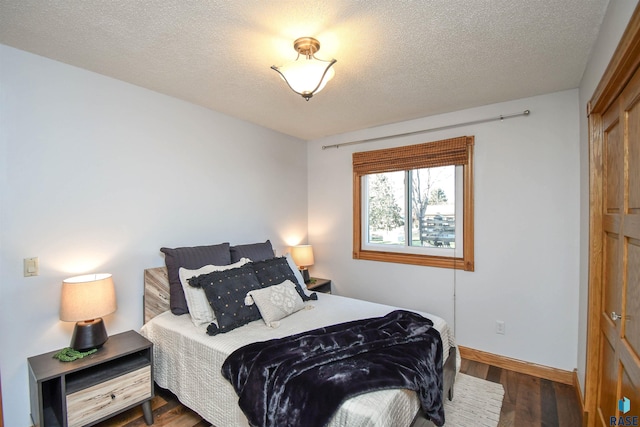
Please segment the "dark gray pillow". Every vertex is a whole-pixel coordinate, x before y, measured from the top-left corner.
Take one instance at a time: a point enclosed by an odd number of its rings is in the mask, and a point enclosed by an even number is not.
[[[274,257],[274,252],[270,240],[263,243],[258,243],[230,246],[231,256],[231,263],[237,262],[242,258],[248,258],[252,261],[260,261],[272,258]]]
[[[190,247],[168,248],[164,247],[160,249],[165,255],[165,264],[167,268],[170,287],[170,307],[173,314],[179,315],[188,313],[188,307],[182,286],[179,277],[179,268],[182,267],[188,269],[198,269],[206,265],[226,265],[231,264],[230,249],[230,244],[227,242],[216,245]]]
[[[301,297],[303,301],[309,301],[310,299],[317,300],[318,298],[316,294],[312,293],[310,297],[306,295],[297,280],[294,273],[285,257],[279,257],[261,261],[249,263],[248,266],[252,266],[256,276],[262,288],[280,284],[286,280],[289,280],[295,284],[296,290]]]
[[[259,310],[255,304],[248,306],[244,303],[247,293],[253,290],[260,289],[260,285],[252,268],[248,263],[241,267],[223,271],[218,271],[198,276],[190,279],[189,284],[195,287],[202,287],[215,314],[217,323],[211,323],[207,329],[209,336],[227,332],[250,322],[261,318]]]

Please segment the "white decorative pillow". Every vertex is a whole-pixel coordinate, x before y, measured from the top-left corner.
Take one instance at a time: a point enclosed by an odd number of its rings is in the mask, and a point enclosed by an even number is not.
[[[179,278],[183,288],[190,316],[195,326],[207,325],[215,321],[215,315],[206,296],[204,289],[200,288],[196,288],[189,285],[188,279],[198,276],[216,271],[222,271],[240,267],[252,260],[242,257],[239,261],[233,264],[220,266],[214,265],[207,265],[195,270],[191,270],[181,267],[179,270]]]
[[[275,328],[279,326],[279,320],[292,314],[306,307],[297,291],[294,283],[287,279],[283,283],[260,289],[248,292],[245,301],[246,305],[256,304],[265,323],[270,327]]]
[[[293,260],[293,259],[290,253],[286,253],[286,255],[285,256],[289,265],[302,289],[306,291],[307,289],[306,283],[305,283],[301,273],[299,269]]]

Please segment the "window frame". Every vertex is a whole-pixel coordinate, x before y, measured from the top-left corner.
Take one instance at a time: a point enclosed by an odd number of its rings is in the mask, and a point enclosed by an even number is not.
[[[353,258],[356,259],[438,267],[474,271],[474,221],[473,164],[474,137],[469,135],[460,137],[401,147],[353,153]],[[362,240],[363,234],[362,227],[365,222],[362,197],[365,191],[362,187],[363,177],[370,174],[395,171],[404,171],[446,165],[463,166],[462,198],[463,202],[463,219],[462,256],[457,257],[410,253],[363,248]]]

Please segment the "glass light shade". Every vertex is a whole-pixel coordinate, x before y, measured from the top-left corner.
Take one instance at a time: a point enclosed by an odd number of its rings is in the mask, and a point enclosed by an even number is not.
[[[62,288],[60,311],[60,319],[63,321],[84,321],[99,318],[115,312],[117,308],[116,303],[115,289],[111,274],[92,274],[68,278],[63,281]]]
[[[314,257],[312,247],[311,245],[299,245],[291,248],[291,255],[295,263],[299,267],[306,267],[310,266],[314,264]]]
[[[310,58],[300,55],[298,59],[280,67],[273,67],[273,69],[279,72],[281,76],[290,87],[294,91],[304,97],[310,97],[314,94],[319,92],[324,88],[328,81],[334,77],[336,71],[331,67],[336,61],[326,61],[320,60],[312,56]]]

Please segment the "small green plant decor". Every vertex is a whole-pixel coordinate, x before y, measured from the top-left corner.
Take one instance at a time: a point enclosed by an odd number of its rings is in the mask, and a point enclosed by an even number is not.
[[[70,347],[66,347],[53,355],[53,357],[63,362],[70,362],[84,357],[97,352],[97,349],[92,349],[84,352],[75,350]]]

